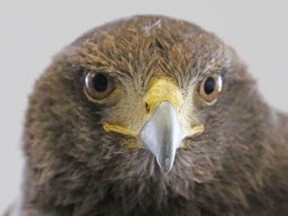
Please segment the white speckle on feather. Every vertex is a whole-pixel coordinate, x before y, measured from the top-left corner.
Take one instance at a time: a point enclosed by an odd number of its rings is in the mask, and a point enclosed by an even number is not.
[[[157,28],[161,28],[161,19],[158,20],[154,23],[148,23],[148,24],[143,26],[143,29],[145,33],[149,35],[150,31],[153,29]]]

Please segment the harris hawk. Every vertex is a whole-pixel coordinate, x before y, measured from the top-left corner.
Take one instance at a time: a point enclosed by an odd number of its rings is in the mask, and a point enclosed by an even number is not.
[[[270,107],[259,93],[254,78],[249,74],[245,65],[233,49],[216,36],[189,22],[162,16],[135,16],[130,18],[115,21],[89,31],[57,54],[50,65],[36,83],[34,91],[31,96],[26,119],[23,142],[26,159],[23,193],[18,203],[11,207],[7,215],[45,216],[50,215],[72,216],[156,215],[186,216],[223,215],[288,215],[288,164],[287,160],[288,134],[288,117]]]

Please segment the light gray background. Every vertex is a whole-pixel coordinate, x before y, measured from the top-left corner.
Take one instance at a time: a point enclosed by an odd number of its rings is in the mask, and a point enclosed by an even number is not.
[[[163,14],[188,20],[196,23],[208,30],[216,33],[236,49],[242,58],[247,62],[249,69],[259,81],[260,90],[271,105],[279,109],[288,111],[287,89],[288,73],[287,63],[288,41],[287,1],[270,1],[258,0],[250,1],[212,0],[208,1],[202,0],[197,1],[181,0],[174,1],[170,0],[146,0],[140,1],[130,0],[80,1],[32,0],[6,1],[0,0],[0,126],[0,215],[7,206],[19,193],[23,162],[21,150],[21,140],[24,117],[24,113],[27,106],[27,98],[32,89],[33,83],[50,61],[52,56],[67,44],[84,32],[96,26],[115,19],[136,14]]]

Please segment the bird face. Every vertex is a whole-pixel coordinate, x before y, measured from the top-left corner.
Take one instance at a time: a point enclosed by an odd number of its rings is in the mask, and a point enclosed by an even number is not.
[[[75,167],[75,163],[84,163],[87,168],[104,173],[108,170],[116,175],[120,166],[129,173],[148,171],[153,174],[155,160],[164,172],[177,171],[192,173],[200,179],[209,178],[223,157],[228,142],[229,134],[234,125],[232,120],[241,115],[243,102],[237,99],[239,93],[245,94],[250,88],[242,89],[242,80],[250,79],[233,50],[215,36],[190,23],[163,17],[139,17],[123,20],[95,29],[81,37],[61,52],[37,83],[28,112],[27,134],[28,152],[38,164],[48,164],[45,158],[54,158],[49,167],[71,162],[68,166]]]
[[[188,97],[194,97],[186,91],[186,97],[183,95],[180,88],[175,81],[167,76],[154,76],[144,91],[144,96],[137,95],[140,99],[139,103],[142,105],[136,113],[141,113],[142,118],[132,124],[123,117],[110,119],[103,123],[103,128],[106,133],[116,133],[133,138],[132,143],[127,146],[127,148],[145,148],[153,153],[160,167],[167,173],[171,170],[174,160],[177,148],[180,147],[186,147],[182,144],[182,140],[188,137],[191,138],[196,135],[201,134],[204,130],[204,125],[197,121],[197,118],[190,117],[189,114],[193,105]],[[117,87],[114,79],[107,74],[96,72],[89,72],[85,78],[85,92],[88,99],[96,103],[105,103],[105,99],[109,100],[108,98]],[[221,91],[222,85],[222,76],[209,76],[198,86],[197,93],[207,105],[211,105],[216,101],[217,97]],[[185,104],[183,96],[189,103]],[[129,98],[130,101],[135,98]],[[191,92],[195,90],[193,88]]]

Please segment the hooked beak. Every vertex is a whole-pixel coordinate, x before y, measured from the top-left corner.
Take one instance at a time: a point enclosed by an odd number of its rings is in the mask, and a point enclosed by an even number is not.
[[[171,171],[174,161],[176,153],[177,148],[179,147],[182,140],[185,136],[178,116],[180,107],[183,102],[182,96],[176,84],[167,78],[159,78],[152,82],[144,98],[145,103],[150,107],[150,119],[146,123],[140,132],[140,138],[144,146],[153,153],[159,165],[165,173]]]
[[[185,136],[176,111],[172,105],[167,101],[162,101],[152,117],[146,124],[140,133],[140,137],[145,147],[153,153],[159,165],[165,173],[171,171],[176,154],[176,150],[179,146],[182,140]]]

